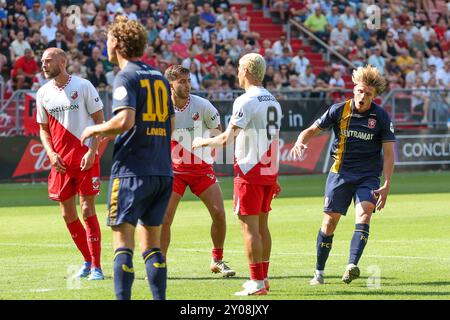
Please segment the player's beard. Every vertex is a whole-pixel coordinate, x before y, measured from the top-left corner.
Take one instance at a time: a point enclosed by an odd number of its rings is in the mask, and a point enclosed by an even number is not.
[[[57,77],[61,72],[62,71],[58,68],[54,68],[53,70],[48,70],[48,72],[45,72],[44,70],[44,75],[46,79],[53,79]]]

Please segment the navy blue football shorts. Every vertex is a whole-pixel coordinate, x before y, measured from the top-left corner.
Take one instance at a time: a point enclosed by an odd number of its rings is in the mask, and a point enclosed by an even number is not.
[[[380,185],[380,178],[376,176],[359,176],[329,172],[326,183],[324,199],[324,212],[335,212],[345,216],[353,198],[355,204],[365,201],[368,201],[376,205],[377,199],[375,194],[374,196],[374,190],[378,189]]]
[[[162,224],[167,206],[172,192],[172,188],[173,178],[168,176],[143,176],[139,177],[124,177],[111,179],[109,186],[108,211],[107,226],[116,226],[124,223],[128,223],[135,226],[138,222],[142,225],[147,226],[158,226]]]

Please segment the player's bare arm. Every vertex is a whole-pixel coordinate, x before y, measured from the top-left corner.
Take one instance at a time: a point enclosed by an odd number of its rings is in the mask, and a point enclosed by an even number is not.
[[[379,197],[376,206],[377,210],[380,210],[384,208],[390,188],[392,175],[393,175],[395,158],[394,154],[394,150],[395,142],[384,142],[383,145],[383,151],[384,155],[383,162],[383,166],[384,184],[378,189],[373,191],[379,195]]]
[[[85,171],[90,169],[93,165],[95,160],[95,156],[97,151],[100,144],[101,139],[98,137],[93,137],[92,142],[87,152],[86,153],[83,157],[80,164],[81,171]],[[103,109],[91,114],[92,119],[93,119],[95,124],[102,124],[104,121]]]
[[[66,170],[65,164],[62,158],[59,154],[55,152],[53,147],[49,125],[46,123],[40,123],[40,138],[49,159],[52,165],[55,169],[57,171],[63,174]]]
[[[204,138],[198,137],[194,138],[192,145],[192,148],[195,149],[208,146],[216,147],[230,144],[239,133],[241,129],[240,127],[231,124],[227,127],[226,131],[214,137],[208,138]]]
[[[315,123],[305,130],[302,131],[298,137],[298,138],[294,146],[291,150],[290,152],[290,156],[296,159],[301,158],[303,154],[307,148],[307,144],[311,138],[317,135],[321,132],[321,130]]]
[[[87,127],[83,132],[81,138],[81,143],[84,144],[84,141],[90,137],[103,136],[117,135],[129,130],[134,126],[135,122],[135,110],[130,108],[123,108],[118,111],[116,115],[108,121],[103,123]]]

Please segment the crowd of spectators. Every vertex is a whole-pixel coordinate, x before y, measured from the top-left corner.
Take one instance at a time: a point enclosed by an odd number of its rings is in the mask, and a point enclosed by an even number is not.
[[[39,0],[0,0],[0,70],[9,90],[38,88],[46,81],[40,70],[40,58],[46,47],[59,47],[67,51],[69,59],[68,72],[88,79],[100,90],[109,90],[118,68],[108,62],[106,48],[106,32],[108,24],[119,14],[141,21],[148,31],[148,46],[141,60],[163,72],[171,64],[181,64],[190,70],[193,90],[206,90],[209,98],[224,99],[232,97],[231,90],[238,89],[236,73],[238,58],[249,52],[259,52],[266,58],[267,68],[264,84],[268,89],[293,93],[297,97],[324,97],[330,89],[345,88],[343,76],[351,71],[340,59],[336,58],[319,70],[306,56],[303,48],[294,53],[285,33],[272,43],[269,39],[263,39],[252,27],[251,19],[245,7],[237,9],[227,0],[79,0],[71,1]],[[261,0],[261,5],[266,15],[278,15],[282,23],[292,18],[308,28],[356,66],[371,64],[378,68],[388,79],[390,88],[410,88],[423,87],[450,88],[450,34],[449,23],[450,1],[436,0],[394,0],[390,1],[358,0]],[[381,9],[380,25],[371,29],[367,22],[366,8],[374,3]],[[308,41],[319,53],[323,48],[316,45],[314,41]],[[79,10],[73,10],[72,5],[78,6]]]

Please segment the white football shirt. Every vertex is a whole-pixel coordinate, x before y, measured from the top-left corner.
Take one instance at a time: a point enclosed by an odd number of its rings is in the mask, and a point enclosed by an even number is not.
[[[269,91],[262,87],[253,86],[245,93],[236,99],[233,105],[233,114],[230,121],[231,124],[242,129],[236,138],[235,153],[235,181],[262,185],[275,183],[277,178],[279,162],[279,132],[281,125],[282,113],[280,104]]]
[[[91,143],[92,139],[86,140],[85,146],[81,146],[81,134],[86,127],[95,124],[91,114],[103,109],[103,104],[96,89],[88,80],[75,76],[70,76],[66,85],[62,88],[55,87],[53,80],[49,81],[39,89],[36,95],[37,118],[37,122],[49,125],[54,150],[61,155],[68,166],[79,167],[80,162]]]

